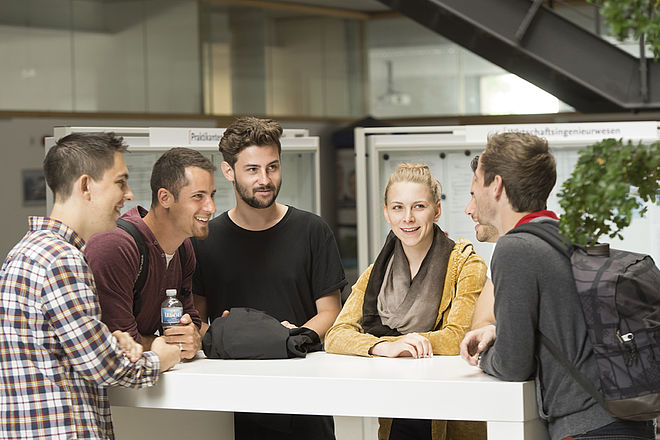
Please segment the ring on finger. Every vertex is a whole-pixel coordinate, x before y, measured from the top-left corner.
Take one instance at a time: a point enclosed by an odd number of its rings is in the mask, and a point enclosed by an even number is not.
[[[180,351],[183,351],[183,348],[182,343],[179,343],[179,347]]]

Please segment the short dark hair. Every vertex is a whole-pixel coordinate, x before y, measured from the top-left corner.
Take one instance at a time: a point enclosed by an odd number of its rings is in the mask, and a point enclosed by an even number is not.
[[[152,207],[158,203],[158,192],[160,188],[166,188],[173,196],[177,201],[180,189],[188,183],[185,173],[185,169],[189,167],[198,167],[213,174],[216,168],[209,159],[198,151],[188,148],[180,147],[176,147],[167,151],[158,158],[153,167],[150,181],[150,185],[152,193]]]
[[[276,146],[278,150],[278,155],[281,155],[281,147],[280,138],[283,132],[282,128],[279,123],[271,119],[261,119],[254,117],[247,116],[238,118],[226,128],[219,143],[219,150],[222,154],[225,161],[233,168],[236,162],[238,154],[244,149],[250,146]]]
[[[478,167],[479,157],[481,156],[477,155],[471,160],[470,165],[471,168],[472,170],[475,174]]]
[[[94,180],[101,180],[104,173],[114,165],[115,153],[124,153],[128,147],[123,142],[123,138],[111,132],[99,132],[97,133],[73,133],[59,139],[54,146],[50,148],[43,162],[44,175],[47,184],[52,191],[56,201],[66,201],[71,195],[74,183],[81,175],[88,175]]]
[[[550,152],[546,140],[531,134],[520,132],[508,132],[489,136],[486,148],[481,157],[481,164],[484,175],[484,184],[489,185],[496,175],[500,175],[508,198],[515,212],[532,212],[547,209],[547,199],[556,182],[556,165],[554,157]]]

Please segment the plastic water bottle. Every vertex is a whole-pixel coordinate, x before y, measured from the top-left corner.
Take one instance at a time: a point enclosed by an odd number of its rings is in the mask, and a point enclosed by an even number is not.
[[[181,302],[176,297],[176,289],[167,289],[166,292],[167,297],[163,302],[161,306],[161,321],[163,329],[164,330],[171,327],[181,325],[181,318],[183,314],[183,307]]]

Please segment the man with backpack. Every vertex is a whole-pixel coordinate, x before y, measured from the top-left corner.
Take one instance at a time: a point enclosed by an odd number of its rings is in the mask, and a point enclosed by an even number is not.
[[[500,236],[492,258],[491,267],[495,292],[495,323],[469,332],[462,345],[462,353],[469,363],[480,366],[485,372],[503,380],[523,381],[533,377],[537,385],[537,399],[540,416],[546,420],[551,440],[578,438],[601,439],[622,438],[655,439],[653,421],[634,422],[616,419],[570,374],[544,341],[551,341],[586,380],[600,389],[598,366],[577,292],[570,260],[550,243],[534,234],[514,230],[528,223],[539,223],[558,238],[557,216],[546,208],[546,201],[556,181],[555,161],[545,140],[525,133],[503,133],[490,136],[485,150],[479,157],[472,188],[479,225],[493,226]]]
[[[216,209],[213,199],[215,192],[213,173],[216,167],[199,152],[188,148],[173,148],[162,155],[154,164],[150,183],[152,194],[150,211],[138,206],[125,213],[118,222],[120,227],[108,232],[94,235],[87,244],[85,252],[96,283],[102,311],[102,319],[111,330],[121,330],[129,333],[148,350],[157,330],[165,336],[168,343],[178,345],[181,349],[183,358],[192,359],[201,347],[200,331],[201,319],[193,304],[191,290],[196,261],[189,237],[204,239],[208,234],[208,223]],[[166,289],[176,289],[178,298],[183,305],[182,325],[162,330],[161,325],[161,303],[166,299]]]

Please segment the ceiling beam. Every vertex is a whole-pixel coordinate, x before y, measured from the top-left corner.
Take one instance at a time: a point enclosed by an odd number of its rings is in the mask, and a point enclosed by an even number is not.
[[[372,13],[342,9],[331,8],[318,6],[278,1],[252,0],[204,0],[205,2],[213,4],[228,4],[240,6],[255,7],[282,10],[309,14],[312,15],[321,15],[342,18],[365,20],[371,18]]]

